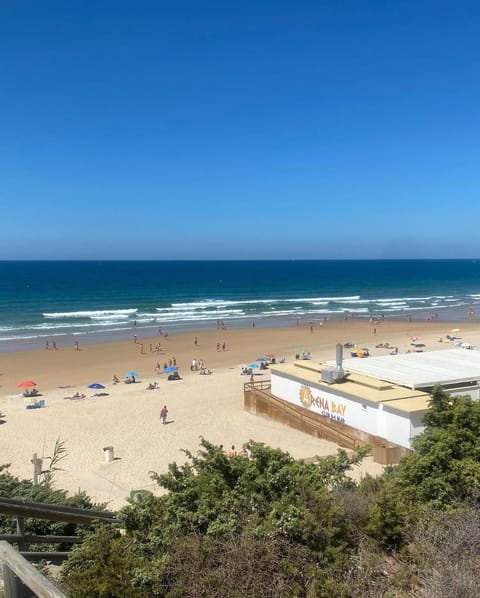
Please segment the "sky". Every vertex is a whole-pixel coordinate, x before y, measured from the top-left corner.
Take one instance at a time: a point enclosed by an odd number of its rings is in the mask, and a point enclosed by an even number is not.
[[[480,4],[474,1],[370,0],[262,1],[148,0],[0,0],[0,259],[201,259],[480,258],[478,226],[480,217]]]

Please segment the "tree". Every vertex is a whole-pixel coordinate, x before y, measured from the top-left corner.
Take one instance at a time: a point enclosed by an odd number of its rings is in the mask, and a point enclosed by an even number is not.
[[[478,440],[480,433],[480,401],[474,401],[468,396],[451,396],[441,389],[435,389],[432,398],[430,411],[425,416],[426,430],[413,441],[414,452],[400,462],[396,477],[396,486],[406,504],[415,504],[427,507],[445,507],[476,498],[480,492],[480,444]]]
[[[111,568],[113,557],[117,568],[130,573],[133,596],[297,596],[334,596],[336,591],[348,596],[348,589],[343,582],[344,572],[350,568],[358,537],[345,515],[342,503],[333,492],[355,486],[345,473],[364,456],[365,449],[350,455],[340,450],[338,455],[309,464],[295,460],[288,454],[255,442],[248,443],[249,457],[229,457],[218,447],[203,439],[197,455],[186,452],[188,459],[184,465],[170,464],[167,474],[152,473],[152,477],[168,492],[158,498],[152,495],[123,509],[120,514],[126,534],[110,539],[99,531],[87,544],[75,548],[72,560],[65,566],[63,578],[71,597],[93,595],[114,597],[124,595],[115,589]],[[94,554],[107,556],[93,559]]]

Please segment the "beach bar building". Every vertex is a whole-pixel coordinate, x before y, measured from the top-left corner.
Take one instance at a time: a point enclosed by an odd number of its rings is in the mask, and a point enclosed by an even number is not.
[[[322,364],[301,360],[288,364],[271,365],[271,385],[245,384],[245,407],[251,412],[278,420],[311,434],[337,442],[341,446],[352,448],[367,444],[373,446],[375,459],[382,463],[393,463],[410,450],[412,439],[424,429],[422,421],[429,404],[431,389],[438,384],[452,394],[467,394],[478,400],[480,396],[480,352],[461,349],[434,351],[342,360],[342,346],[337,345],[337,361]]]

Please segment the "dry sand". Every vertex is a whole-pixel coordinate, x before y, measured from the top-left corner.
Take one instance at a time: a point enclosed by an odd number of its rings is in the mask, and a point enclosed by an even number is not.
[[[404,352],[410,349],[411,336],[416,336],[426,345],[425,350],[451,348],[451,344],[437,342],[455,327],[463,329],[457,334],[474,345],[480,345],[480,323],[475,320],[452,324],[445,322],[381,322],[376,325],[363,321],[351,320],[315,326],[312,333],[309,326],[211,331],[170,335],[167,339],[142,339],[145,354],[140,353],[140,344],[128,341],[80,346],[79,352],[72,347],[2,354],[0,358],[0,412],[4,414],[4,422],[0,427],[0,464],[11,463],[10,472],[20,477],[32,478],[32,454],[49,457],[57,438],[65,442],[68,454],[56,476],[56,485],[73,492],[81,488],[98,501],[107,502],[110,508],[121,507],[132,489],[159,490],[150,478],[149,471],[166,472],[169,462],[186,460],[182,449],[197,450],[200,436],[228,449],[232,444],[238,447],[251,439],[284,449],[297,459],[336,453],[337,446],[332,443],[316,439],[271,421],[251,415],[243,410],[243,384],[249,379],[240,375],[242,366],[269,352],[292,361],[296,353],[304,349],[311,351],[314,361],[334,359],[336,343],[350,341],[361,347],[368,346],[373,355],[387,354],[388,350],[375,348],[376,344],[387,342]],[[17,383],[33,379],[47,404],[44,409],[26,410]],[[162,365],[175,357],[180,370],[181,381],[167,381],[164,374],[154,374],[157,361]],[[210,377],[189,370],[192,358],[202,359],[213,372]],[[361,475],[365,472],[379,473],[382,468],[368,459],[354,474]],[[93,397],[88,385],[95,382],[105,385],[108,397]],[[138,372],[138,384],[123,384],[125,373],[131,370]],[[114,446],[116,460],[110,463],[105,462],[103,448],[107,446]],[[165,403],[169,410],[168,425],[163,426],[158,414]],[[87,399],[74,401],[64,399],[77,391],[87,395]],[[159,381],[160,390],[146,391],[148,382]],[[150,353],[150,340],[153,348],[161,340],[162,351]],[[121,384],[112,385],[113,373],[121,379]],[[217,343],[225,344],[225,350],[217,351]],[[269,379],[259,373],[255,379]]]

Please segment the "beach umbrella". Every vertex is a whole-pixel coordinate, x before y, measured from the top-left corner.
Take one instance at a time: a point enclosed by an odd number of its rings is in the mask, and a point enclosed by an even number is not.
[[[138,376],[138,373],[134,371],[129,371],[131,372],[127,372],[126,376],[129,377],[134,377]]]
[[[25,380],[27,381],[23,381],[18,384],[17,383],[17,387],[22,388],[24,388],[36,386],[36,382],[29,380]]]
[[[265,355],[269,358],[271,358],[275,356],[273,353],[268,353]]]
[[[167,366],[167,367],[163,369],[163,373],[169,373],[176,372],[178,371],[178,367],[176,366]]]
[[[247,368],[252,369],[258,369],[259,367],[260,366],[256,363],[252,363],[248,365]]]
[[[93,389],[105,389],[105,386],[99,383],[93,383],[89,385],[88,384],[88,388]]]
[[[259,362],[266,362],[267,360],[267,358],[265,357],[260,357],[256,358],[256,361]]]

